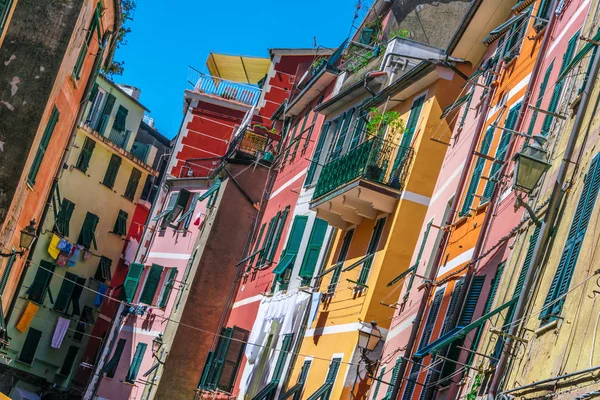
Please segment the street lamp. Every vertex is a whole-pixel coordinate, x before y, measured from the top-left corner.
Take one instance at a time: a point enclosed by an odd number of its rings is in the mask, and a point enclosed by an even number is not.
[[[359,334],[358,347],[364,351],[372,352],[378,345],[382,338],[382,334],[375,321],[370,322],[372,323],[366,324],[364,322],[359,330]]]
[[[158,336],[155,337],[152,342],[153,349],[153,353],[156,354],[160,349],[164,343],[163,342],[162,333],[159,333]]]
[[[514,156],[515,167],[514,168],[514,188],[529,195],[537,185],[544,173],[549,169],[550,165],[547,161],[547,153],[542,146],[547,139],[540,135],[534,135],[532,144],[526,144],[521,151]]]
[[[0,253],[0,257],[10,257],[14,255],[22,256],[25,252],[25,251],[29,249],[37,237],[35,225],[36,223],[35,219],[31,220],[29,225],[24,228],[20,231],[20,238],[19,245],[21,249],[20,251],[13,251],[9,253]]]

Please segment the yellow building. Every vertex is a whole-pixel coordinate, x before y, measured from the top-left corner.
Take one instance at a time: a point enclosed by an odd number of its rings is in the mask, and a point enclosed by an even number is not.
[[[335,399],[364,398],[372,381],[367,376],[361,350],[357,346],[362,322],[375,321],[385,338],[393,312],[394,298],[386,284],[408,268],[447,147],[449,127],[446,121],[440,119],[443,109],[456,99],[465,80],[450,68],[428,61],[420,62],[398,56],[390,56],[392,61],[380,71],[365,75],[365,79],[342,85],[338,92],[318,108],[325,115],[327,128],[318,140],[313,162],[318,163],[316,185],[311,207],[320,218],[337,228],[325,263],[315,288],[323,293],[319,307],[309,325],[296,362],[290,385],[304,381],[303,398],[315,399],[321,397]],[[426,60],[441,60],[443,54],[440,50],[397,37],[389,42],[386,53],[411,54]],[[394,75],[398,64],[407,65],[403,71]],[[375,360],[381,352],[382,342],[373,355]],[[452,66],[462,67],[461,61]]]
[[[156,153],[156,147],[136,142],[136,135],[145,111],[145,107],[114,83],[102,77],[98,77],[74,139],[68,159],[52,198],[51,211],[42,223],[43,231],[18,291],[18,298],[10,316],[7,328],[10,341],[6,356],[14,360],[8,372],[18,378],[13,389],[38,393],[61,392],[67,389],[76,393],[88,382],[77,382],[72,379],[80,365],[94,364],[93,356],[82,354],[89,341],[102,339],[90,334],[98,316],[98,310],[104,299],[96,294],[109,292],[112,277],[125,252],[127,234],[147,176],[157,174],[151,167]]]

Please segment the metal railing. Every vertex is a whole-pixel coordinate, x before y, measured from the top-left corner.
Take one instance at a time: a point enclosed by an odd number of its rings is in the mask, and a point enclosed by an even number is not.
[[[316,186],[313,198],[316,199],[335,190],[340,187],[357,179],[362,179],[386,185],[396,189],[401,190],[404,186],[414,151],[411,147],[401,147],[378,137],[374,137],[364,142],[340,157],[327,163],[323,168]]]
[[[199,72],[193,68],[189,66],[189,75],[188,80],[194,87],[194,91],[211,95],[251,106],[253,106],[257,103],[261,93],[261,89],[255,86],[248,85],[226,80]]]
[[[131,154],[143,162],[146,163],[150,147],[148,144],[146,144],[134,141],[134,142],[131,149]]]
[[[246,130],[240,143],[239,142],[238,150],[255,155],[263,154],[266,150],[268,141],[266,137],[255,133],[248,130]]]
[[[128,151],[128,149],[126,148],[131,132],[130,130],[121,131],[113,127],[111,130],[109,136],[108,134],[108,139],[115,144],[120,147],[124,150]]]

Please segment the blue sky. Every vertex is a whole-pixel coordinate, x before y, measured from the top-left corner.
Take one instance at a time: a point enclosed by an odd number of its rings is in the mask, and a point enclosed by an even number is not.
[[[344,40],[350,30],[357,0],[282,1],[270,0],[212,0],[138,0],[134,20],[129,22],[132,32],[128,36],[128,43],[117,51],[115,59],[126,63],[123,76],[114,76],[115,82],[133,85],[142,90],[140,101],[150,109],[158,129],[169,138],[175,137],[181,123],[183,103],[183,92],[187,87],[188,64],[205,71],[205,62],[209,52],[216,52],[268,57],[267,49],[279,47],[312,47],[315,35],[319,46],[336,47]]]

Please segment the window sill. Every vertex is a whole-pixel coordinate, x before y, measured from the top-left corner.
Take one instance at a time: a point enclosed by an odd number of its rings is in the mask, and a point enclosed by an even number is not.
[[[542,326],[536,330],[535,330],[534,334],[538,337],[558,327],[558,320],[554,320]]]
[[[74,165],[73,164],[73,169],[78,171],[88,177],[92,177],[88,174],[87,175],[87,170],[85,170],[85,171],[81,169]]]
[[[114,188],[107,185],[100,181],[99,183],[106,188],[110,190],[115,193],[118,193],[113,189]]]
[[[121,195],[121,197],[127,200],[133,204],[136,205],[136,204],[133,198],[130,198],[124,195]]]
[[[26,189],[32,192],[34,191],[33,185],[27,180],[26,181]]]

